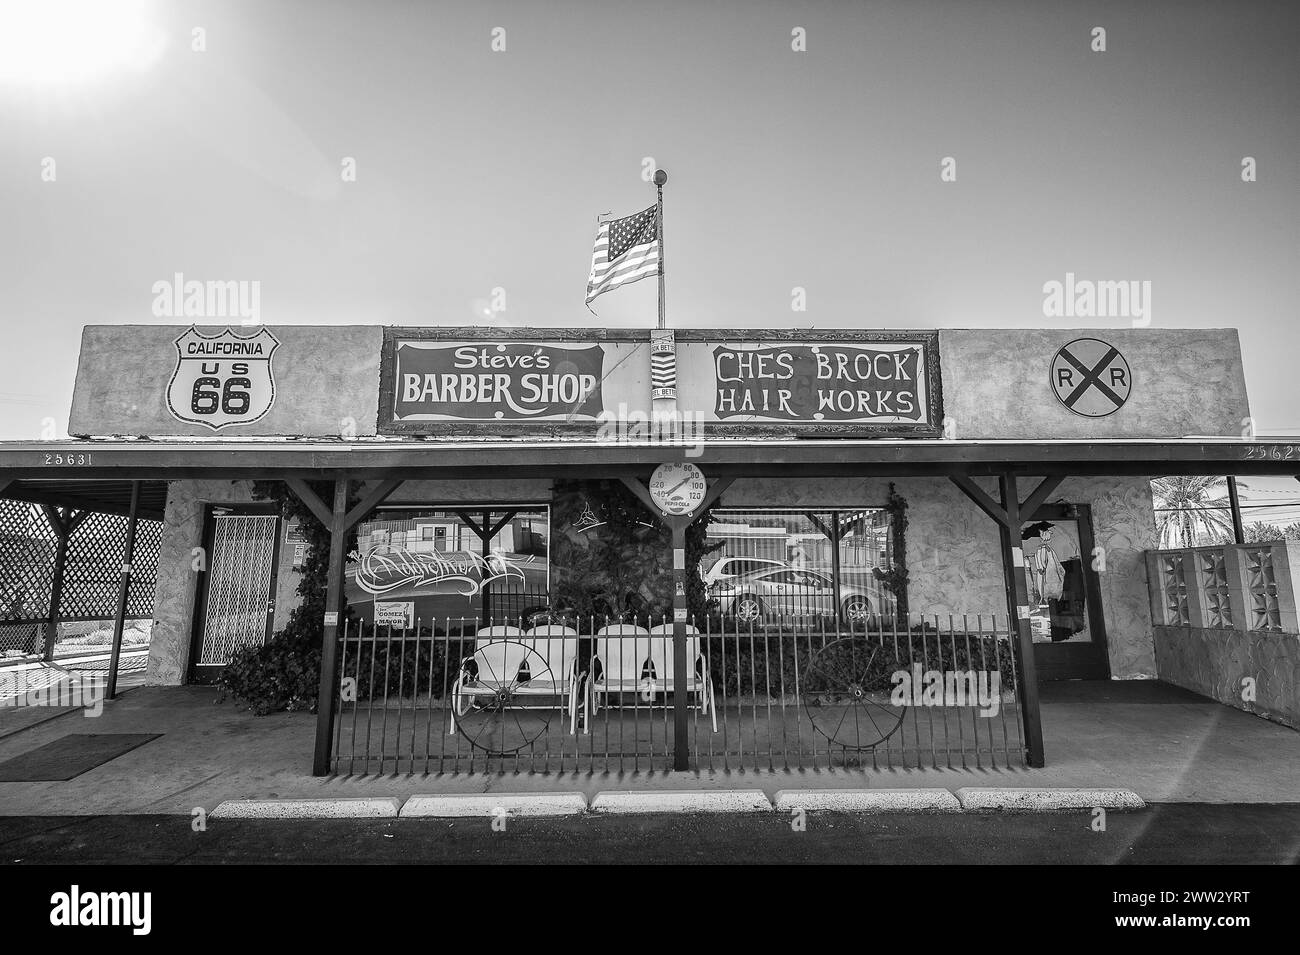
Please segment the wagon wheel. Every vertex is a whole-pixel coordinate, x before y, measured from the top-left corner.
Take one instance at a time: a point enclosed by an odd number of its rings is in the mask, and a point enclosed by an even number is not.
[[[511,755],[530,746],[546,733],[555,708],[563,705],[564,689],[558,686],[554,693],[529,693],[530,688],[557,686],[555,676],[543,657],[534,650],[511,640],[488,645],[499,648],[504,642],[523,650],[519,665],[509,673],[501,673],[501,659],[483,648],[477,649],[462,669],[462,678],[457,681],[452,702],[457,728],[473,748],[482,750],[491,755]]]
[[[901,725],[907,707],[890,703],[892,666],[886,661],[892,659],[881,645],[863,637],[849,637],[832,641],[812,656],[802,682],[804,708],[816,730],[836,746],[855,751],[869,750],[887,740]]]
[[[734,600],[732,607],[732,614],[738,620],[744,622],[756,622],[761,620],[766,611],[765,603],[758,596],[750,594],[744,594]]]

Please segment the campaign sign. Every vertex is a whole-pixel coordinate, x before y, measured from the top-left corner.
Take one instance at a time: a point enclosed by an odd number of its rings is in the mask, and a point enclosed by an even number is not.
[[[276,393],[271,359],[280,342],[268,329],[261,328],[252,336],[242,337],[229,328],[217,335],[205,336],[192,326],[175,340],[177,363],[166,392],[167,406],[174,417],[186,422],[204,425],[214,430],[233,425],[249,424],[261,418],[271,409]]]
[[[924,379],[926,368],[922,345],[859,347],[830,344],[793,344],[759,348],[716,347],[713,353],[715,377],[715,415],[720,419],[732,418],[819,422],[926,422]]]
[[[408,601],[376,601],[374,608],[374,623],[376,627],[391,627],[401,629],[410,629],[414,627],[414,601]]]
[[[393,374],[393,418],[394,422],[469,419],[508,421],[539,419],[593,419],[604,409],[601,388],[604,371],[604,349],[598,345],[571,346],[530,342],[486,342],[449,345],[416,341],[395,342]]]

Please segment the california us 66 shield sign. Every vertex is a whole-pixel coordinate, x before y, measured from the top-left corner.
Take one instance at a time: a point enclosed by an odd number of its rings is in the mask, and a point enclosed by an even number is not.
[[[171,413],[180,420],[207,426],[215,430],[232,425],[247,424],[258,420],[270,410],[275,398],[272,358],[280,343],[269,330],[262,328],[250,336],[239,336],[230,328],[214,336],[205,336],[193,326],[175,340],[178,356],[177,365],[167,388],[167,401]]]

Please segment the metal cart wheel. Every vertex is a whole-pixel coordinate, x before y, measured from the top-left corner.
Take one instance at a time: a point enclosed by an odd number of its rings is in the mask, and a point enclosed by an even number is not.
[[[892,666],[885,666],[886,650],[881,644],[863,636],[840,638],[829,643],[814,654],[803,677],[801,691],[804,707],[815,729],[833,745],[855,751],[869,750],[882,743],[898,730],[906,711],[906,705],[895,705],[890,702]]]
[[[530,746],[545,735],[555,710],[564,706],[567,689],[556,685],[555,676],[543,657],[530,647],[509,640],[488,645],[497,648],[503,643],[510,643],[523,649],[521,663],[510,673],[499,673],[500,660],[481,647],[462,665],[461,674],[454,687],[452,704],[457,729],[472,747],[491,755],[511,755]],[[538,687],[555,687],[553,692],[529,692]]]

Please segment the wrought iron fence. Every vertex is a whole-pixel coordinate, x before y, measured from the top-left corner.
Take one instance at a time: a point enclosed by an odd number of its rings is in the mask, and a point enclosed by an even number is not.
[[[686,673],[675,674],[672,623],[662,618],[585,618],[545,613],[530,617],[452,618],[403,630],[352,621],[342,629],[333,764],[336,773],[623,772],[669,770],[674,764],[675,696],[685,694],[690,766],[697,770],[1000,768],[1024,762],[1015,645],[1004,618],[947,615],[837,622],[826,616],[802,626],[781,615],[744,619],[731,615],[697,619],[688,624]]]

